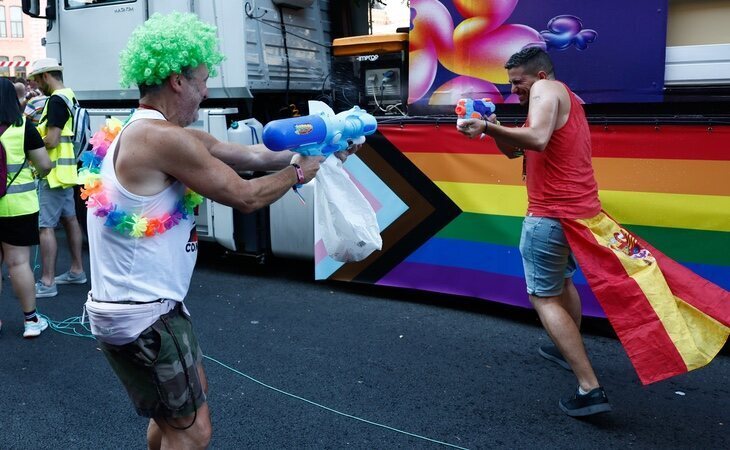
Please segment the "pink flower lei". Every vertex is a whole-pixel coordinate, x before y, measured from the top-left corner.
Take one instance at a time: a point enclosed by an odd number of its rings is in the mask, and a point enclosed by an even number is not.
[[[100,218],[106,218],[104,225],[111,228],[121,234],[136,238],[151,237],[169,230],[194,213],[194,209],[203,202],[203,197],[188,188],[182,199],[176,205],[174,210],[159,216],[151,218],[139,214],[129,213],[118,208],[118,205],[109,200],[101,178],[101,164],[111,144],[122,128],[122,123],[116,119],[107,119],[106,123],[90,140],[93,149],[82,154],[81,159],[82,165],[78,172],[79,183],[83,185],[81,189],[81,197],[86,203],[87,208]]]

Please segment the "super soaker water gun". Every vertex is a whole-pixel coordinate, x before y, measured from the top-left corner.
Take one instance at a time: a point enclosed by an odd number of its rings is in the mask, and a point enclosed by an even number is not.
[[[458,117],[457,122],[457,126],[459,126],[461,120],[474,118],[476,119],[480,119],[488,117],[495,112],[496,108],[493,102],[492,103],[490,98],[475,99],[467,98],[463,98],[458,100],[455,108],[455,112]],[[484,138],[486,134],[482,133],[480,139]]]
[[[455,108],[455,112],[459,119],[463,119],[488,117],[495,112],[496,106],[492,103],[490,98],[475,99],[467,98],[463,98],[458,100]]]
[[[309,107],[310,115],[271,121],[264,127],[262,136],[263,142],[270,150],[277,151],[290,150],[306,156],[319,155],[328,156],[335,152],[345,150],[352,144],[361,144],[365,142],[365,136],[373,134],[377,129],[377,121],[373,116],[356,106],[349,110],[337,114],[326,104],[320,101],[309,101]]]

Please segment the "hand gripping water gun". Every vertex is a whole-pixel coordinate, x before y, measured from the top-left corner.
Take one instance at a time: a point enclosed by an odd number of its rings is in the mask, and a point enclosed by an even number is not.
[[[319,155],[328,156],[335,152],[345,150],[352,144],[361,144],[365,142],[365,136],[373,134],[377,129],[377,121],[373,116],[356,106],[349,110],[337,114],[326,104],[320,101],[309,101],[309,107],[310,115],[277,120],[269,122],[264,128],[262,136],[263,142],[270,150],[277,151],[290,150],[306,156]]]
[[[474,118],[476,119],[480,119],[488,117],[495,112],[496,108],[493,102],[492,103],[490,98],[475,99],[467,98],[463,98],[458,100],[455,108],[455,112],[458,117],[457,122],[457,126],[459,126],[461,120]],[[482,133],[480,139],[484,138],[486,134]]]

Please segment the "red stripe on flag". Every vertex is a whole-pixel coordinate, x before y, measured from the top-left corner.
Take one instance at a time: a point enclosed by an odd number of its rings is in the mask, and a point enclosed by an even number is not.
[[[730,138],[730,127],[721,125],[712,127],[705,125],[663,125],[659,126],[649,125],[611,125],[607,127],[590,125],[593,157],[637,158],[642,159],[680,159],[703,160],[717,160],[726,161],[730,159],[725,146],[716,145],[719,142],[727,142]]]
[[[629,276],[618,258],[611,249],[598,243],[590,230],[576,221],[562,219],[562,223],[571,248],[591,288],[622,343],[642,383],[647,384],[662,380],[688,371],[687,367],[659,318],[639,285]]]
[[[730,126],[715,125],[709,132],[707,126],[681,125],[666,125],[658,127],[643,125],[611,125],[606,129],[602,126],[591,126],[592,152],[594,158],[617,158],[711,160],[726,161],[730,160],[726,147],[717,145],[718,142],[730,141]],[[492,138],[470,139],[456,131],[455,122],[446,122],[440,125],[430,124],[407,124],[402,127],[398,125],[380,124],[378,130],[403,153],[446,153],[469,154],[501,154]]]
[[[444,153],[467,154],[501,154],[493,139],[486,137],[482,139],[470,139],[458,132],[454,123],[445,123],[438,126],[434,125],[410,124],[403,127],[396,125],[379,125],[378,130],[403,153]]]

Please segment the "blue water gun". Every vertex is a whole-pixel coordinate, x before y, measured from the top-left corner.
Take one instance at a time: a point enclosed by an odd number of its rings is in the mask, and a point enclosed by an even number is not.
[[[467,98],[463,98],[458,100],[455,108],[455,112],[459,119],[466,119],[473,118],[480,119],[488,117],[495,112],[496,108],[494,103],[492,103],[490,98],[475,99]]]
[[[345,150],[352,144],[361,144],[365,142],[365,136],[373,134],[377,129],[377,121],[373,116],[356,106],[349,110],[337,114],[326,104],[320,101],[309,101],[309,115],[271,121],[264,127],[262,137],[263,142],[270,150],[277,151],[290,150],[306,156],[314,156],[319,155],[328,156],[335,152]]]

